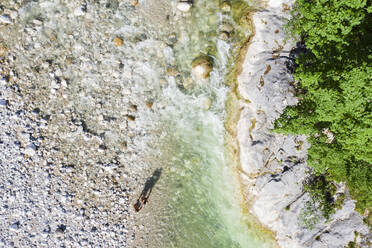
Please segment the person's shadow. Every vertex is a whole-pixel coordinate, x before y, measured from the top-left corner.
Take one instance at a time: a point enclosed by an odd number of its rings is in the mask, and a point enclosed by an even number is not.
[[[147,178],[144,188],[142,191],[142,192],[136,203],[134,204],[134,208],[136,212],[140,211],[145,204],[146,204],[151,193],[153,188],[160,177],[162,172],[162,168],[158,169],[156,169],[151,177]]]

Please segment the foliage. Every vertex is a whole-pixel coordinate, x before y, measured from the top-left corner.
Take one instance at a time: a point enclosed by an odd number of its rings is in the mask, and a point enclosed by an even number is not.
[[[327,179],[325,175],[312,175],[304,184],[304,188],[306,192],[310,194],[310,200],[306,202],[301,212],[299,219],[306,228],[312,230],[319,221],[321,216],[327,221],[329,220],[331,214],[335,212],[336,203],[333,196],[334,196],[336,191],[336,187],[329,181]]]
[[[308,152],[308,164],[314,168],[317,173],[326,174],[330,180],[345,181],[353,198],[357,200],[357,208],[362,214],[366,207],[372,213],[372,125],[372,114],[371,110],[372,90],[371,84],[372,74],[371,62],[372,58],[372,9],[370,1],[364,0],[297,0],[293,12],[293,17],[287,27],[293,35],[302,37],[304,44],[309,51],[301,55],[297,60],[298,66],[294,76],[299,83],[297,87],[297,94],[300,100],[298,105],[288,107],[276,123],[276,131],[288,134],[306,134],[311,147]]]
[[[311,197],[312,205],[318,205],[318,208],[321,212],[323,216],[326,220],[329,220],[330,215],[335,212],[334,205],[335,204],[333,196],[335,194],[336,188],[331,182],[327,181],[325,175],[321,175],[317,176],[314,176],[309,179],[304,186],[305,190],[309,193]]]
[[[321,217],[321,214],[316,207],[317,206],[310,201],[306,201],[304,206],[301,210],[299,218],[299,224],[310,230],[313,230],[316,224],[320,221]]]

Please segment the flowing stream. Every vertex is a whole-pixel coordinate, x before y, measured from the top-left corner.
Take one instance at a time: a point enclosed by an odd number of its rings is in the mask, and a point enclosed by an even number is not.
[[[234,26],[233,13],[221,10],[221,2],[214,0],[199,0],[194,2],[191,13],[177,15],[171,22],[171,38],[176,36],[178,41],[163,50],[166,60],[179,72],[166,78],[166,85],[162,87],[157,103],[162,106],[158,113],[157,121],[160,134],[159,143],[160,155],[152,162],[153,170],[162,168],[160,178],[155,185],[149,200],[138,220],[141,224],[137,244],[149,247],[198,247],[203,248],[214,247],[225,248],[271,247],[271,243],[258,236],[249,223],[249,217],[244,213],[237,175],[232,164],[227,158],[224,122],[226,114],[225,104],[229,88],[224,84],[233,52],[233,42],[238,43],[239,39],[231,37],[226,41],[222,40],[219,31],[224,24]],[[213,60],[213,69],[208,80],[198,80],[191,73],[191,63],[197,56],[210,56]],[[232,1],[232,6],[239,1]],[[176,2],[172,2],[174,9]]]
[[[108,192],[95,196],[96,188],[108,189],[111,184],[97,173],[103,171],[112,177],[122,175],[114,182],[129,183],[124,187],[134,198],[127,200],[134,204],[144,185],[142,180],[156,171],[158,179],[152,188],[148,203],[137,213],[130,205],[130,220],[110,215],[111,221],[125,225],[129,230],[128,236],[133,241],[130,247],[171,248],[243,248],[272,247],[274,242],[255,225],[245,209],[235,165],[227,154],[227,133],[225,129],[227,96],[231,89],[226,84],[227,74],[233,66],[238,47],[250,34],[248,13],[253,7],[244,0],[194,0],[191,10],[185,14],[177,9],[178,0],[124,0],[90,1],[79,7],[74,1],[43,0],[28,2],[19,12],[20,20],[19,33],[27,42],[27,53],[18,59],[17,68],[22,72],[30,61],[42,61],[44,54],[53,55],[56,61],[63,65],[63,76],[69,80],[60,86],[57,81],[51,86],[49,75],[58,78],[61,72],[38,74],[37,82],[38,92],[34,97],[40,104],[41,111],[46,113],[71,108],[71,123],[55,118],[49,122],[49,141],[61,136],[61,148],[69,157],[65,159],[67,164],[75,164],[76,176],[71,187],[75,193],[77,207],[84,203],[87,209],[112,209],[112,198],[107,198]],[[208,58],[214,68],[207,79],[197,79],[192,72],[192,65],[196,58]],[[91,140],[93,152],[85,154],[81,146],[87,150],[87,140]],[[32,34],[43,43],[33,43],[27,32]],[[80,127],[73,134],[69,131],[75,124]],[[34,68],[49,68],[47,62]],[[60,88],[63,99],[56,97]],[[125,198],[119,205],[127,202]],[[83,143],[76,142],[81,138]]]

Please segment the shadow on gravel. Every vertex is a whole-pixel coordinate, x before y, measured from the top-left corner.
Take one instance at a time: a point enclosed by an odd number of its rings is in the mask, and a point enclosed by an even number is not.
[[[156,169],[153,173],[151,177],[147,178],[144,188],[142,191],[140,196],[137,201],[134,205],[134,208],[136,212],[139,212],[145,204],[146,204],[151,193],[153,188],[159,179],[161,175],[162,171],[162,168],[158,169]]]

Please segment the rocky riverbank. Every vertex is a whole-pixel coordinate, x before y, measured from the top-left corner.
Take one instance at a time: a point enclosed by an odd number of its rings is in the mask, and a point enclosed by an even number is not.
[[[163,247],[170,242],[177,247],[259,247],[263,234],[247,223],[239,202],[234,197],[240,193],[224,153],[224,104],[228,90],[223,82],[227,68],[230,48],[243,36],[253,33],[245,48],[238,81],[233,90],[237,97],[228,106],[235,111],[227,128],[237,142],[239,173],[248,209],[266,228],[271,230],[281,247],[341,247],[353,240],[365,247],[368,231],[344,187],[338,184],[338,193],[346,196],[342,209],[338,210],[326,224],[322,219],[311,231],[303,225],[301,217],[309,195],[303,191],[302,184],[307,177],[305,137],[288,137],[271,133],[272,124],[286,105],[297,103],[292,93],[290,67],[293,62],[293,42],[284,40],[283,25],[292,1],[270,1],[259,7],[256,2],[206,0],[194,1],[142,0],[63,1],[57,0],[3,0],[0,8],[0,247]],[[133,207],[142,190],[147,195],[154,188],[148,203],[138,214]],[[257,11],[252,15],[244,13],[251,7]],[[147,177],[157,182],[148,184]]]
[[[255,34],[249,44],[238,80],[236,91],[239,99],[236,108],[240,109],[239,120],[236,129],[236,136],[238,143],[240,166],[240,177],[247,205],[253,215],[257,217],[263,225],[273,231],[280,246],[284,248],[299,247],[332,247],[336,248],[348,246],[349,242],[354,242],[362,247],[369,247],[368,242],[371,235],[368,228],[363,222],[362,216],[355,211],[355,202],[351,199],[345,187],[341,184],[337,186],[337,194],[346,196],[342,206],[326,222],[317,209],[310,213],[306,211],[307,202],[311,201],[309,194],[305,192],[303,186],[309,175],[309,169],[306,165],[306,150],[309,146],[306,142],[306,137],[300,136],[284,136],[270,132],[273,127],[274,120],[279,117],[285,106],[297,103],[293,90],[294,81],[291,74],[295,56],[299,51],[294,41],[287,39],[282,26],[289,17],[289,11],[294,1],[282,0],[272,0],[266,2],[261,8],[252,15]],[[310,218],[316,218],[314,225],[310,227],[306,222]]]

